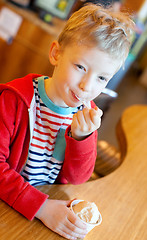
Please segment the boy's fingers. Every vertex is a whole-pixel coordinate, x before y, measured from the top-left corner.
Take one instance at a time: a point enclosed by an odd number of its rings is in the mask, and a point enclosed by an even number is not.
[[[99,109],[96,105],[94,109],[98,112],[100,118],[101,116],[102,118],[103,112],[100,108]]]
[[[81,229],[87,230],[85,229],[87,228],[86,224],[84,224],[72,211],[68,218],[69,221],[77,227]]]
[[[101,118],[103,114],[103,111],[101,109],[97,108],[98,109],[91,109],[90,112],[90,116],[93,123],[95,124],[99,118]]]
[[[67,239],[73,240],[82,239],[84,238],[86,234],[83,234],[77,233],[68,229],[65,225],[63,229],[58,229],[57,233],[58,233],[62,236]]]
[[[78,198],[74,198],[74,199],[67,201],[66,200],[67,206],[67,207],[71,207],[70,206],[73,201],[77,199]]]
[[[83,110],[83,114],[85,123],[88,124],[89,124],[91,119],[90,120],[89,113],[89,108],[88,110],[87,108]]]
[[[87,229],[85,228],[80,228],[79,223],[78,226],[74,224],[70,221],[68,220],[65,224],[65,228],[66,226],[69,230],[70,231],[75,232],[73,233],[85,235],[87,234]]]
[[[82,122],[82,125],[85,121],[83,114],[83,111],[79,111],[77,114],[77,119],[80,126]]]
[[[73,125],[76,129],[78,127],[79,123],[78,124],[77,114],[74,114],[72,124],[71,124],[73,128]]]
[[[100,108],[98,109],[99,115],[101,118],[103,114],[103,112]]]

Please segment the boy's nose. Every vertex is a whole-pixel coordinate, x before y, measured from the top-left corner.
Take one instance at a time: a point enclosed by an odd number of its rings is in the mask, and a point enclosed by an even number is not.
[[[87,77],[82,78],[82,79],[79,85],[80,89],[86,92],[90,92],[92,89],[93,85],[93,81],[92,77],[87,76]]]

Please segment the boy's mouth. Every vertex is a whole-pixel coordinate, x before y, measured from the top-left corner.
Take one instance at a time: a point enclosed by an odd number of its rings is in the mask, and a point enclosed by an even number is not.
[[[82,100],[71,90],[72,95],[75,100],[80,101]]]
[[[75,97],[80,101],[82,101],[81,97],[80,99],[75,93]]]
[[[78,96],[72,91],[71,92],[75,100],[76,99],[77,101],[81,101],[79,102],[83,103],[84,106],[88,108],[90,107],[88,106],[86,100],[82,99]]]

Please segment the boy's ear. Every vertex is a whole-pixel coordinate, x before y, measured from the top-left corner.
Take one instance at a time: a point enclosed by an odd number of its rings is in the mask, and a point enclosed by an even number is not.
[[[59,41],[53,41],[50,48],[49,55],[49,59],[51,64],[55,66],[57,65],[59,56],[60,54],[60,46],[58,42]]]

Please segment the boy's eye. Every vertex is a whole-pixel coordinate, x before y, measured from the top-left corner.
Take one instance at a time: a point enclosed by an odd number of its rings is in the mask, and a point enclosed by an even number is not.
[[[98,80],[99,79],[102,81],[107,81],[107,79],[106,78],[102,76],[98,76]]]
[[[78,64],[76,64],[76,65],[78,69],[86,71],[84,67],[82,65]]]

